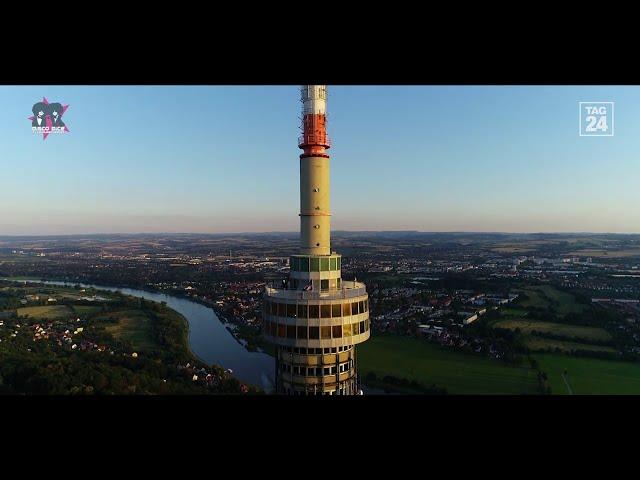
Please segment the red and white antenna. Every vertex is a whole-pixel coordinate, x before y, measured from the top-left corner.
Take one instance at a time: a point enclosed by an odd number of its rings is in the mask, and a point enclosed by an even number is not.
[[[326,132],[326,108],[327,90],[326,85],[303,85],[301,89],[302,113],[302,129],[303,133],[299,138],[299,148],[304,149],[304,156],[325,156],[325,149],[330,148],[330,141]]]

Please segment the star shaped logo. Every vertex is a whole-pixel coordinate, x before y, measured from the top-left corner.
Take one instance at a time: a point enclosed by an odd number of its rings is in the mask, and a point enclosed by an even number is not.
[[[62,105],[56,102],[50,103],[45,96],[41,102],[37,102],[32,109],[33,115],[27,118],[32,122],[32,129],[34,133],[43,135],[44,141],[50,133],[68,133],[69,129],[63,121],[62,117],[70,105]]]

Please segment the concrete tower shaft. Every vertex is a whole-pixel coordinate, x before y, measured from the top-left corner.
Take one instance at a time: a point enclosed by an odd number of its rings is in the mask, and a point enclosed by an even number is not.
[[[327,91],[325,85],[306,85],[301,87],[302,117],[302,129],[303,133],[299,139],[299,148],[303,149],[304,153],[300,155],[300,183],[301,253],[309,255],[330,255],[331,251],[330,242],[330,184],[329,155],[325,152],[331,146],[326,131],[326,99]]]
[[[329,158],[321,157],[304,157],[300,157],[300,189],[301,253],[309,255],[330,255],[331,251],[330,244],[330,181]]]

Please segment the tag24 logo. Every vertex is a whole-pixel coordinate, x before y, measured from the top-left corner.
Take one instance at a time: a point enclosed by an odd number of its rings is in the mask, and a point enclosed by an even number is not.
[[[580,136],[614,136],[614,102],[579,102],[580,116]]]

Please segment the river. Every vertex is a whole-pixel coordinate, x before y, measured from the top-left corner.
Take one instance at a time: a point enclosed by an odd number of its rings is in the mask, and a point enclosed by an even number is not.
[[[191,351],[205,363],[218,365],[226,369],[231,369],[234,376],[240,380],[260,387],[268,392],[272,392],[275,378],[275,360],[270,356],[261,352],[250,352],[235,339],[215,313],[213,309],[190,300],[161,293],[155,293],[142,290],[127,288],[119,288],[72,282],[30,280],[14,280],[9,277],[2,280],[10,280],[18,282],[42,283],[51,285],[66,286],[80,285],[84,288],[91,288],[113,292],[118,291],[124,294],[157,302],[165,302],[167,306],[183,315],[189,323],[189,343]]]

